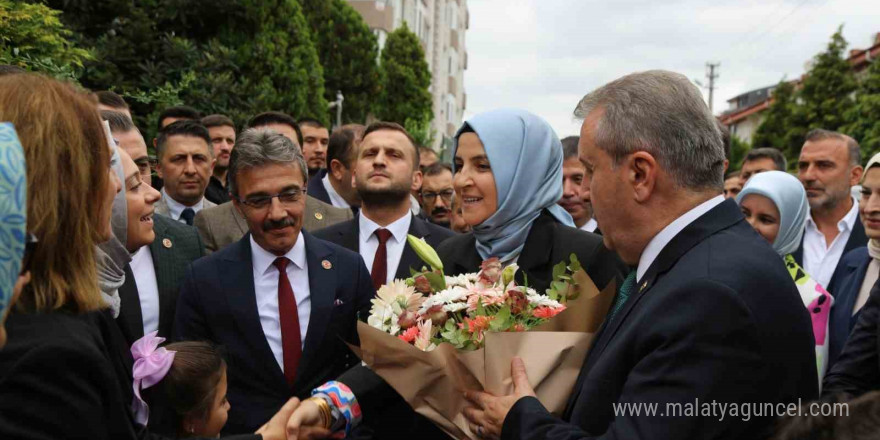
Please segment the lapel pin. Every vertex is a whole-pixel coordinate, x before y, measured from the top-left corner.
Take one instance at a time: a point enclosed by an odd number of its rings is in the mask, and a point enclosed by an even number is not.
[[[646,288],[648,284],[648,282],[647,281],[643,282],[643,283],[640,288],[640,292],[646,289]]]
[[[169,249],[172,248],[172,242],[170,239],[166,238],[164,239],[163,239],[162,243],[164,247]]]
[[[317,220],[321,220],[323,219],[323,215],[319,212],[315,212],[314,216]]]
[[[327,260],[323,260],[322,263],[322,267],[326,270],[328,270],[332,268],[332,266],[331,262]]]
[[[334,301],[334,305],[336,306],[340,306],[344,304],[343,300],[337,299]]]

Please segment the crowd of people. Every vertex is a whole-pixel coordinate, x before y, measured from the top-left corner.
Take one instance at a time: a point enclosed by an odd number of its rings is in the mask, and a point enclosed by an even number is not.
[[[167,108],[158,116],[153,156],[123,97],[109,91],[88,92],[47,77],[3,67],[0,79],[0,125],[1,282],[0,363],[0,438],[44,439],[225,438],[449,438],[350,351],[358,343],[357,322],[366,318],[377,289],[423,265],[406,236],[420,237],[437,250],[446,275],[476,272],[489,257],[520,267],[516,277],[541,293],[551,285],[554,265],[574,254],[598,288],[614,283],[618,291],[561,414],[550,414],[532,392],[526,365],[513,360],[514,393],[503,397],[478,390],[445,390],[464,394],[472,404],[461,412],[476,437],[494,439],[685,439],[689,438],[868,439],[880,430],[880,240],[880,154],[863,159],[856,139],[820,128],[807,133],[794,174],[788,172],[784,156],[772,147],[751,149],[736,173],[725,174],[729,164],[729,137],[687,77],[653,70],[624,76],[585,95],[574,112],[583,122],[580,134],[560,140],[545,119],[520,109],[498,109],[470,117],[457,131],[449,163],[394,122],[328,128],[318,119],[268,111],[241,122],[185,106]],[[693,403],[810,405],[814,402],[849,403],[847,414],[762,414],[748,418],[700,413],[690,417],[619,412],[618,404],[686,404]]]

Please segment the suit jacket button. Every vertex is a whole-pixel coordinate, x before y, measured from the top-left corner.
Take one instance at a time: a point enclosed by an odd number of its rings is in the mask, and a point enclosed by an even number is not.
[[[323,215],[319,212],[315,212],[314,216],[316,220],[321,220],[323,219]]]
[[[162,243],[164,247],[169,249],[172,248],[172,243],[170,239],[166,238],[162,240]]]

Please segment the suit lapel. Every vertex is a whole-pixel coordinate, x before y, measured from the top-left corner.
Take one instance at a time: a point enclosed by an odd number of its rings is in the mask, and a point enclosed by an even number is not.
[[[175,291],[179,288],[170,279],[176,263],[173,249],[174,243],[167,235],[167,227],[162,220],[154,222],[155,239],[150,245],[150,251],[156,277],[156,282],[159,298],[159,330],[161,336],[170,337],[169,332],[174,319],[173,312],[176,306],[176,299]]]
[[[851,233],[844,248],[843,255],[856,248],[866,246],[869,238],[867,236],[859,214],[857,216]]]
[[[121,299],[119,320],[122,325],[120,327],[129,343],[130,344],[143,336],[143,321],[139,295],[133,273],[129,264],[125,264],[124,269],[125,279],[123,284],[118,291]]]
[[[264,365],[276,382],[286,387],[286,379],[272,352],[262,328],[257,307],[253,273],[253,265],[250,244],[250,234],[246,234],[242,239],[229,246],[237,246],[236,252],[230,254],[220,263],[223,265],[221,273],[225,275],[229,283],[224,283],[226,296],[233,316],[248,346],[255,350],[255,360],[257,364]]]
[[[529,286],[541,292],[550,286],[552,271],[548,266],[552,264],[550,260],[552,250],[550,244],[553,239],[553,228],[556,222],[547,214],[542,213],[534,222],[531,227],[517,262],[521,270],[517,272],[517,282],[522,284],[526,281],[522,274],[527,274]]]
[[[307,264],[309,277],[310,301],[311,308],[308,327],[302,357],[297,370],[297,378],[304,377],[312,366],[311,364],[323,344],[325,335],[333,309],[336,289],[336,276],[338,276],[338,266],[335,255],[331,249],[306,232],[301,235],[305,239]],[[324,264],[325,260],[330,264]]]
[[[641,279],[637,280],[636,292],[627,301],[612,321],[607,323],[594,347],[591,351],[589,358],[594,361],[599,358],[630,312],[637,304],[651,289],[659,278],[670,269],[683,255],[705,239],[717,232],[733,225],[743,220],[737,204],[731,200],[727,200],[718,205],[683,229],[665,246]]]
[[[353,251],[359,254],[359,220],[357,216],[351,220],[348,221],[348,226],[340,228],[338,231],[339,237],[339,244],[345,248]]]
[[[405,279],[411,277],[410,268],[420,270],[424,264],[419,258],[408,242],[406,242],[399,262],[395,276],[396,279]],[[416,216],[411,215],[411,223],[407,234],[417,237],[423,238],[427,241],[431,233],[425,222]]]

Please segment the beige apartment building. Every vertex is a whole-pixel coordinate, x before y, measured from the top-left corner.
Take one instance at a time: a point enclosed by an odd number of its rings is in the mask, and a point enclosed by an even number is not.
[[[464,111],[466,107],[466,95],[463,85],[464,72],[467,67],[467,53],[465,45],[465,34],[469,24],[469,16],[467,8],[467,0],[347,0],[359,12],[377,36],[381,50],[389,33],[406,23],[409,29],[417,35],[421,41],[432,77],[430,89],[433,101],[435,143],[432,147],[436,150],[442,152],[451,145],[452,136],[461,124]]]

